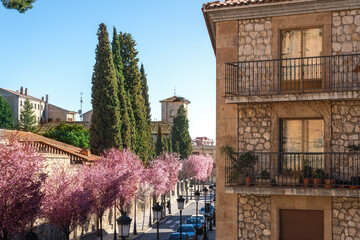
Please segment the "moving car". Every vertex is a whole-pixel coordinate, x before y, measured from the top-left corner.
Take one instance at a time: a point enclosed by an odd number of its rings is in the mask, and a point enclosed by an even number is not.
[[[180,226],[179,226],[177,230],[177,232],[180,232],[180,228],[181,228],[181,232],[186,234],[189,238],[190,240],[195,239],[195,229],[192,224],[184,224]]]

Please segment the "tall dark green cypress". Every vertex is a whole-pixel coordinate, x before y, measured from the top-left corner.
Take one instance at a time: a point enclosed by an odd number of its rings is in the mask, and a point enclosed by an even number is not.
[[[90,129],[90,143],[91,151],[96,154],[100,154],[105,150],[114,147],[118,148],[122,146],[121,135],[121,128],[120,130],[121,123],[119,111],[119,107],[118,92],[116,72],[113,61],[107,29],[105,24],[101,23],[97,32],[98,40],[98,44],[96,50],[96,61],[92,78],[92,102],[93,112]]]
[[[13,115],[10,104],[3,98],[1,94],[0,95],[0,128],[10,129],[14,128],[15,125]]]
[[[165,150],[165,146],[163,137],[162,130],[159,122],[158,127],[157,139],[156,141],[155,150],[156,156],[158,156],[162,154]],[[165,140],[166,142],[166,139]]]
[[[116,28],[114,26],[113,31],[112,48],[113,60],[116,72],[118,91],[119,108],[121,123],[121,136],[123,148],[131,148],[131,130],[129,114],[128,109],[127,96],[124,87],[123,64],[121,58],[121,50],[119,38],[117,34]]]
[[[148,92],[148,88],[147,79],[145,71],[143,64],[141,64],[140,72],[141,76],[142,89],[142,93],[145,103],[146,110],[147,116],[147,118],[150,122],[151,120],[151,110],[150,105]]]
[[[123,63],[123,72],[125,79],[125,91],[128,91],[130,97],[132,110],[133,110],[136,126],[136,146],[135,151],[145,163],[148,161],[150,157],[152,143],[150,123],[147,118],[146,113],[145,102],[142,93],[141,75],[139,71],[138,64],[139,59],[137,57],[138,53],[135,48],[136,44],[134,40],[130,34],[120,32],[119,36],[121,48],[121,55]]]
[[[33,106],[27,98],[24,102],[24,106],[21,110],[20,112],[19,127],[20,130],[30,132],[36,132],[38,129],[38,122],[36,121],[36,117],[34,113]]]
[[[189,122],[187,118],[186,111],[183,105],[181,105],[178,110],[177,114],[174,118],[173,121],[173,125],[171,130],[172,144],[174,152],[178,152],[180,155],[181,159],[184,159],[188,157],[191,153],[192,147],[191,138],[189,132]]]
[[[134,115],[131,104],[130,95],[128,91],[126,94],[126,101],[128,113],[129,119],[130,140],[131,146],[130,144],[130,149],[133,151],[137,150],[136,149],[136,124],[135,120]]]
[[[174,152],[173,151],[171,137],[170,135],[167,139],[167,151],[170,153]]]

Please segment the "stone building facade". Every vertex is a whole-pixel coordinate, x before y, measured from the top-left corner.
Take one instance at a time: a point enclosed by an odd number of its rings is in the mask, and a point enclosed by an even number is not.
[[[203,12],[216,58],[216,83],[217,117],[216,138],[217,146],[231,145],[238,154],[234,157],[224,157],[217,151],[217,166],[216,173],[217,183],[216,220],[217,226],[216,237],[223,240],[232,239],[360,239],[360,223],[358,207],[360,192],[360,153],[351,151],[350,145],[360,145],[360,2],[355,0],[308,0],[255,1],[247,0],[227,0],[211,2],[203,5]],[[249,150],[256,162],[248,167],[238,167],[233,161],[244,161]],[[309,178],[310,184],[305,183]]]

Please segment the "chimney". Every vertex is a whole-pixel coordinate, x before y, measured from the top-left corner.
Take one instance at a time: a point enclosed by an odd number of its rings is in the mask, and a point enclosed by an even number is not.
[[[28,94],[28,90],[29,89],[25,88],[25,93],[26,97]]]
[[[20,90],[20,94],[23,95],[23,87],[21,86]]]
[[[44,97],[42,96],[41,100],[44,101]]]

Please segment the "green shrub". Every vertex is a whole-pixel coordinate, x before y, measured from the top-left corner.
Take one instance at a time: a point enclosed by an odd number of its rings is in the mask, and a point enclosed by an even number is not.
[[[89,148],[89,141],[90,137],[89,130],[85,129],[82,125],[71,125],[64,123],[60,123],[59,125],[54,128],[51,128],[44,133],[44,136],[59,141],[83,148]]]

